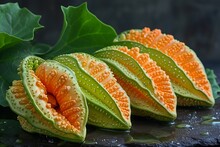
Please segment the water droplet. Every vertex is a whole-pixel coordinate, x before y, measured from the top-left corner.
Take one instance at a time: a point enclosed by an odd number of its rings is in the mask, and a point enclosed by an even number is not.
[[[175,126],[178,128],[190,128],[192,126],[188,124],[179,124]]]
[[[219,121],[214,121],[213,120],[212,125],[220,125],[220,121],[218,120]]]
[[[95,141],[84,141],[84,143],[82,144],[89,145],[95,145],[99,143]]]
[[[15,142],[19,144],[21,144],[23,141],[20,139],[16,139],[16,141]]]
[[[220,120],[216,120],[215,116],[214,118],[213,116],[212,119],[205,120],[202,122],[201,123],[201,124],[206,125],[220,125]]]
[[[54,143],[54,139],[47,136],[46,136],[48,143]]]
[[[111,141],[113,144],[117,142],[119,140],[116,139]]]
[[[150,138],[148,139],[133,139],[133,142],[138,143],[143,143],[150,144],[154,144],[161,143],[159,140]]]
[[[176,124],[175,121],[173,121],[168,124],[172,125],[175,125]]]
[[[200,132],[200,135],[207,136],[209,135],[209,132]]]
[[[48,140],[48,143],[54,143],[54,141],[55,140],[52,139]]]
[[[202,119],[205,120],[212,120],[217,119],[211,115],[206,115],[208,116],[203,116]]]
[[[0,121],[0,124],[6,124],[8,122],[4,121]]]

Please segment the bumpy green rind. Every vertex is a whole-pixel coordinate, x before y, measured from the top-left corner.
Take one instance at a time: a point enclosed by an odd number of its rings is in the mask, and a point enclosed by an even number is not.
[[[28,105],[22,105],[19,103],[22,98],[22,96],[20,99],[14,97],[16,96],[13,94],[11,89],[9,89],[6,94],[6,99],[8,102],[11,109],[21,118],[25,119],[26,123],[27,124],[23,125],[21,123],[23,129],[29,132],[41,133],[47,135],[56,137],[62,139],[66,140],[73,141],[81,142],[82,140],[80,137],[74,134],[70,133],[64,132],[54,127],[53,123],[52,123],[46,119],[37,111],[33,112],[25,107]],[[27,95],[23,97],[24,98],[28,99]],[[29,105],[31,105],[33,106],[30,101],[29,99]],[[27,126],[28,124],[29,126],[29,127]],[[45,133],[42,133],[43,132]]]
[[[171,58],[160,51],[155,49],[145,47],[145,46],[139,43],[130,41],[123,41],[119,42],[114,42],[115,45],[121,45],[129,47],[129,48],[134,47],[138,47],[142,53],[147,53],[149,54],[151,59],[157,62],[157,65],[161,67],[166,73],[170,77],[172,85],[174,90],[177,95],[177,105],[182,106],[197,106],[212,107],[215,103],[214,99],[213,97],[209,98],[204,92],[195,86],[195,85],[185,72],[174,62]],[[190,101],[188,100],[191,99]]]
[[[153,118],[156,119],[167,121],[174,120],[177,116],[176,112],[171,112],[167,110],[165,106],[158,101],[154,92],[154,88],[151,80],[148,76],[143,70],[143,68],[137,63],[138,62],[128,55],[116,49],[122,47],[120,46],[110,46],[103,49],[96,51],[94,56],[99,58],[105,62],[106,62],[113,72],[119,82],[131,98],[131,105],[133,108],[132,110],[136,109],[140,111],[144,111],[146,115],[144,115],[144,116],[148,116]],[[134,92],[130,90],[127,86],[127,85],[131,85],[140,91],[147,97],[148,97],[148,101],[138,100],[139,99],[132,96]],[[132,114],[139,115],[143,116],[142,114],[132,112]],[[127,68],[129,67],[133,69],[132,71]],[[121,84],[124,83],[124,85]]]
[[[20,123],[22,128],[26,131],[32,133],[36,133],[43,134],[48,136],[60,138],[60,139],[72,142],[82,142],[81,139],[79,140],[75,138],[79,137],[73,134],[70,134],[64,133],[61,131],[59,131],[55,129],[51,126],[48,125],[47,127],[51,127],[51,130],[48,131],[47,129],[42,129],[38,128],[35,126],[34,126],[30,123],[23,117],[22,116],[18,116],[17,119],[18,119]]]
[[[150,98],[151,98],[150,102],[144,102],[140,100],[136,99],[131,99],[132,113],[134,115],[143,116],[147,116],[153,118],[157,120],[164,121],[170,121],[175,120],[177,116],[176,112],[168,112],[166,108],[158,101],[156,100],[155,96],[151,94],[151,93],[141,82],[137,80],[135,76],[133,75],[123,67],[118,64],[108,60],[109,59],[103,59],[109,66],[117,77],[117,78],[120,84],[120,80],[121,81],[127,85],[129,84],[140,90],[142,93]],[[128,88],[127,90],[126,86],[122,87],[127,91],[131,90]],[[130,92],[133,93],[133,91]],[[114,65],[116,64],[117,66]]]
[[[37,99],[35,98],[38,96],[35,92],[34,94],[35,89],[36,88],[32,86],[35,84],[35,79],[31,74],[29,70],[29,65],[32,61],[31,62],[32,57],[28,57],[24,59],[22,65],[22,78],[23,84],[29,97],[31,101],[35,107],[38,112],[42,114],[44,118],[53,123],[55,127],[59,129],[58,125],[57,125],[55,120],[54,120],[53,116],[50,111],[46,108],[45,103],[43,100]],[[74,72],[67,67],[63,65],[58,62],[50,60],[46,62],[58,70],[61,70],[67,74],[69,74],[67,75],[74,80],[72,80],[73,84],[78,88],[76,92],[83,97],[80,91],[80,90],[81,89],[76,86],[78,85]],[[86,107],[87,105],[85,99],[82,98],[83,104],[84,107],[85,105],[85,110],[87,109]],[[85,139],[85,134],[82,132],[84,134],[80,134],[78,135]],[[86,124],[86,120],[83,125],[85,126]],[[64,130],[62,131],[67,131],[68,133],[68,130]],[[86,110],[85,113],[87,113]],[[86,114],[85,115],[86,117]]]
[[[85,94],[88,98],[87,100],[89,109],[89,115],[88,122],[89,124],[103,128],[114,129],[121,129],[126,130],[131,128],[131,124],[127,125],[121,120],[117,118],[115,118],[115,114],[112,112],[108,110],[108,108],[103,105],[100,105],[100,102],[98,102],[92,98],[93,99],[91,102],[91,97],[89,95]]]
[[[36,77],[33,77],[33,76],[30,71],[35,71],[38,66],[42,63],[44,62],[45,64],[44,60],[38,57],[33,56],[29,56],[24,59],[21,63],[20,67],[19,68],[19,72],[21,76],[22,85],[23,85],[25,91],[25,95],[22,97],[29,101],[29,105],[33,106],[34,110],[34,111],[29,110],[26,106],[27,105],[21,105],[20,102],[21,99],[16,98],[16,97],[13,93],[11,88],[7,91],[6,96],[6,98],[12,110],[16,113],[21,117],[25,118],[30,126],[32,126],[30,132],[33,132],[42,133],[46,135],[50,135],[58,138],[75,142],[81,142],[85,139],[86,133],[86,129],[85,127],[87,120],[88,110],[86,100],[84,99],[82,93],[81,96],[82,100],[85,111],[85,119],[84,124],[81,125],[85,128],[81,131],[83,132],[71,131],[62,127],[59,127],[55,120],[54,116],[51,113],[47,108],[45,103],[44,100],[40,99],[38,93],[39,95],[38,90],[35,85],[36,81]],[[55,61],[46,61],[46,64],[49,64],[60,70],[62,70],[70,76],[73,80],[72,79],[73,84],[77,86],[76,78],[75,77],[74,72],[67,67]],[[75,88],[78,89],[77,93],[81,93],[80,88]],[[22,126],[25,130],[29,128],[30,128],[30,127],[26,127]]]
[[[126,120],[125,119],[122,114],[115,101],[104,87],[94,78],[87,73],[82,67],[78,60],[73,55],[69,54],[65,54],[54,58],[54,60],[55,60],[67,66],[75,72],[78,82],[83,92],[87,99],[89,110],[88,123],[96,126],[105,128],[114,129],[130,129],[131,127],[131,122]],[[99,62],[103,62],[87,54],[85,55],[89,56]]]
[[[50,136],[59,138],[65,140],[73,142],[82,142],[84,139],[78,135],[77,134],[69,133],[65,132],[54,127],[54,125],[50,122],[44,118],[37,112],[34,113],[24,107],[23,107],[17,103],[17,108],[16,105],[10,98],[9,101],[10,106],[14,112],[15,112],[19,115],[18,118],[23,129],[28,132],[34,133],[38,133]],[[24,122],[25,120],[25,124],[22,124],[21,121]],[[85,131],[84,133],[86,133]]]
[[[24,117],[20,116],[17,116],[18,121],[19,121],[22,128],[26,131],[32,133],[37,133],[44,134],[50,136],[54,136],[54,134],[43,129],[41,129],[37,128],[27,121]]]

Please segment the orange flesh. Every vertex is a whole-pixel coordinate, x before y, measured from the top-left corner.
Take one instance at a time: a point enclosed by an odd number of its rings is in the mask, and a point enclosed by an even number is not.
[[[51,105],[52,108],[54,108],[58,106],[56,99],[54,96],[48,93],[47,95],[48,97],[48,101]]]
[[[107,65],[101,62],[95,61],[97,60],[92,59],[87,56],[83,54],[76,54],[76,56],[81,63],[82,67],[104,87],[116,101],[124,117],[128,120],[130,119],[130,113],[129,99],[127,95],[121,87],[117,82],[117,81],[113,76],[113,75],[109,69],[108,69]]]
[[[135,59],[148,75],[152,81],[155,90],[154,91],[154,92],[159,100],[161,102],[171,111],[175,111],[175,106],[176,102],[175,98],[176,98],[174,93],[173,93],[169,78],[163,70],[158,66],[156,64],[153,60],[152,61],[147,53],[139,53],[139,48],[135,47],[135,48],[128,49],[127,47],[122,47],[118,49],[134,58]]]
[[[31,111],[32,115],[40,121],[46,124],[48,124],[46,120],[44,120],[42,116],[37,113],[33,105],[28,98],[25,92],[24,87],[21,81],[20,80],[18,81],[14,80],[16,81],[13,81],[11,88],[10,88],[16,99],[20,99],[19,104],[24,105],[25,108]],[[73,132],[77,131],[75,127],[71,124],[70,123],[65,117],[58,113],[57,113],[55,109],[51,108],[49,102],[48,109],[52,109],[51,110],[53,114],[56,118],[55,118],[57,122],[61,128],[68,129],[69,131],[73,131]],[[45,99],[44,99],[45,101],[47,100]],[[43,92],[42,94],[44,94]]]
[[[26,108],[32,112],[36,111],[35,110],[31,103],[30,102],[27,97],[23,86],[21,81],[20,80],[16,81],[18,80],[14,80],[12,83],[12,86],[10,87],[11,91],[14,95],[16,99],[20,99],[19,104],[24,105],[25,105],[25,109]]]
[[[43,64],[42,64],[37,68],[36,73],[36,75],[38,78],[41,85],[39,83],[37,86],[42,89],[47,89],[45,90],[44,91],[44,95],[45,93],[47,99],[44,100],[48,103],[48,108],[52,110],[54,113],[54,115],[61,115],[65,117],[69,122],[72,126],[79,130],[81,129],[80,122],[80,116],[77,114],[81,111],[83,111],[77,103],[76,100],[78,99],[77,96],[78,96],[76,92],[75,91],[75,87],[70,85],[72,85],[70,81],[71,80],[67,74],[59,71]],[[59,120],[60,121],[62,125],[66,125],[66,122],[68,125],[68,122]],[[57,107],[53,107],[54,104]]]
[[[151,31],[149,28],[144,28],[144,29],[140,31],[132,30],[127,34],[126,35],[125,34],[126,40],[136,41],[145,45],[148,47],[157,49],[161,51],[165,54],[171,57],[186,73],[193,81],[196,85],[199,88],[204,91],[207,96],[212,97],[212,95],[211,88],[203,70],[202,66],[200,64],[197,60],[196,56],[191,52],[185,44],[174,39],[172,35],[170,35],[162,34],[160,30],[156,29]]]
[[[135,87],[131,84],[126,82],[126,80],[123,80],[120,78],[115,77],[119,80],[118,81],[123,88],[127,91],[128,91],[128,93],[131,98],[131,102],[135,104],[137,100],[138,101],[139,101],[143,102],[144,100],[144,104],[147,105],[153,109],[155,110],[159,110],[159,106],[149,97],[146,94],[142,93],[143,92],[139,89]]]

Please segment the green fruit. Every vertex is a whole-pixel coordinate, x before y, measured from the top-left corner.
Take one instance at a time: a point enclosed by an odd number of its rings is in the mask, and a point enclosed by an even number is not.
[[[68,54],[59,56],[53,59],[67,66],[72,69],[75,73],[79,84],[83,92],[87,99],[89,110],[89,114],[88,123],[99,127],[115,129],[130,129],[131,125],[130,116],[130,102],[129,98],[126,93],[117,82],[112,73],[106,64],[98,59],[95,58],[90,55],[83,53],[76,53],[72,54]]]
[[[166,121],[173,120],[176,118],[176,97],[173,91],[169,77],[165,73],[154,61],[150,59],[148,54],[139,53],[139,48],[133,48],[129,49],[125,46],[110,46],[103,49],[99,50],[95,52],[95,56],[106,62],[112,70],[119,83],[125,90],[131,99],[132,113],[136,115],[153,117],[153,118]]]
[[[33,56],[29,56],[24,59],[21,64],[19,68],[21,77],[21,80],[13,81],[12,85],[9,89],[6,94],[6,98],[12,110],[20,116],[18,118],[21,123],[21,126],[27,131],[31,132],[35,132],[60,138],[66,140],[76,142],[81,142],[85,139],[86,131],[85,124],[86,126],[88,111],[86,101],[78,85],[74,72],[67,67],[55,61],[50,60],[46,61],[40,58]]]

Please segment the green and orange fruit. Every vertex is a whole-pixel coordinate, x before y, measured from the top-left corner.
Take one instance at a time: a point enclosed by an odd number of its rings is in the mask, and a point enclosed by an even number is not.
[[[90,55],[83,53],[75,53],[71,54],[61,55],[53,59],[67,66],[75,72],[80,86],[83,92],[87,99],[89,111],[88,123],[97,126],[105,128],[116,129],[130,129],[131,125],[130,115],[131,115],[130,105],[130,101],[128,95],[124,90],[118,83],[116,79],[108,66],[102,61]]]
[[[137,42],[142,44],[147,48],[140,51],[143,52],[149,53],[153,60],[155,60],[160,67],[170,76],[173,87],[175,91],[178,96],[178,105],[185,106],[205,106],[209,107],[213,106],[215,102],[213,96],[211,87],[206,75],[203,65],[193,50],[192,50],[187,46],[183,43],[175,39],[172,35],[168,35],[164,34],[158,29],[152,30],[152,32],[149,28],[145,28],[142,30],[133,30],[127,31],[119,35],[115,40],[116,42],[125,40]],[[154,49],[160,52],[166,56],[167,61],[167,65],[162,61],[158,55],[157,57],[151,52],[156,52],[150,50]],[[173,69],[170,69],[168,66],[169,62]]]
[[[165,120],[167,121],[175,119],[177,115],[176,112],[176,97],[173,91],[169,77],[166,74],[159,66],[157,66],[156,62],[151,59],[147,53],[140,53],[138,47],[130,48],[123,46],[110,46],[95,52],[95,56],[106,62],[112,70],[119,83],[125,90],[129,96],[131,101],[132,111],[133,114],[143,116],[149,116],[159,120]]]
[[[13,81],[12,85],[7,92],[6,98],[12,110],[19,115],[18,119],[20,122],[23,129],[29,132],[34,132],[52,136],[60,138],[65,140],[77,142],[81,142],[85,139],[86,133],[86,127],[88,112],[87,104],[85,99],[77,82],[74,72],[67,67],[55,61],[50,60],[46,61],[38,57],[33,56],[29,56],[24,59],[19,67],[19,71],[21,80],[17,80]]]

